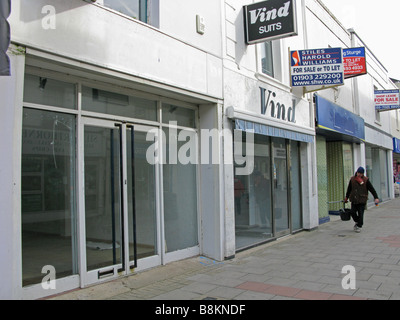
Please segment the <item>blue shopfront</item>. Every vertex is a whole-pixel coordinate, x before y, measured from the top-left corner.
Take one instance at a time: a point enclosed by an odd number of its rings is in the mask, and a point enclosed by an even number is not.
[[[347,184],[350,178],[354,173],[354,159],[355,147],[365,141],[365,126],[364,119],[344,108],[318,95],[315,95],[316,121],[316,130],[317,136],[316,140],[318,188],[319,216],[319,220],[320,224],[330,221],[330,214],[337,214],[339,209],[343,207],[342,201],[346,190]]]
[[[396,138],[393,138],[393,171],[394,175],[395,191],[395,195],[398,196],[399,194],[398,190],[400,185],[400,139]]]

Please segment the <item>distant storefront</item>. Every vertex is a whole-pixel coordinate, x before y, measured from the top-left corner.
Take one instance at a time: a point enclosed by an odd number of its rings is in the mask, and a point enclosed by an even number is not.
[[[344,198],[348,182],[350,178],[354,173],[354,144],[362,144],[365,138],[364,120],[360,117],[332,102],[318,95],[315,95],[316,116],[317,124],[317,161],[318,183],[319,216],[320,224],[330,220],[329,214],[335,214],[343,205],[341,202]]]
[[[395,195],[399,197],[400,191],[399,193],[400,181],[400,139],[394,138],[393,139],[393,181],[395,184]]]

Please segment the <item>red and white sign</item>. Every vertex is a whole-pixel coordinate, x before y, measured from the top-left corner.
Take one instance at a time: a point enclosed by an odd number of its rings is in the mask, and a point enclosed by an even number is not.
[[[365,52],[365,48],[362,47],[358,48],[343,49],[343,53],[344,73],[345,79],[361,75],[367,74],[366,59]]]

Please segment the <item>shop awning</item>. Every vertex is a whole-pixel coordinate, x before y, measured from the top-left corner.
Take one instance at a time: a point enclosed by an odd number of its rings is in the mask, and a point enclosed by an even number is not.
[[[270,126],[243,120],[235,119],[235,129],[245,131],[250,131],[259,134],[267,136],[277,137],[303,142],[310,143],[314,142],[314,137],[310,135],[302,133],[292,131]]]
[[[316,106],[317,128],[317,134],[325,136],[328,141],[346,141],[358,143],[365,141],[365,124],[364,119],[345,109],[315,94]]]
[[[234,120],[235,129],[247,132],[253,132],[257,134],[274,137],[278,137],[301,142],[312,143],[314,142],[315,132],[312,128],[297,127],[291,124],[282,123],[268,119],[265,119],[261,116],[254,115],[248,112],[235,110],[231,106],[227,111],[227,117]]]

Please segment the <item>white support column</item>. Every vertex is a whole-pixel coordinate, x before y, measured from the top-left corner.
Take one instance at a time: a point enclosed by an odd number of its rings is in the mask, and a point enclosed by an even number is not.
[[[200,189],[200,206],[201,226],[200,245],[201,253],[210,258],[220,261],[224,260],[224,211],[224,182],[223,172],[224,172],[222,147],[224,137],[220,134],[222,131],[222,109],[220,105],[212,104],[208,105],[200,105],[199,111],[200,115],[200,177],[199,181]]]
[[[316,143],[301,144],[301,162],[302,186],[303,208],[303,228],[307,230],[311,230],[318,227],[319,223],[318,202],[318,193],[316,161]]]
[[[354,142],[353,147],[353,166],[354,172],[356,171],[358,167],[362,166],[362,167],[366,168],[365,146],[365,144],[364,143],[356,144]]]
[[[235,209],[234,202],[235,204],[234,193],[234,159],[233,136],[233,131],[234,129],[231,120],[225,117],[223,121],[225,130],[223,150],[224,154],[224,193],[224,235],[225,247],[224,257],[227,258],[235,256],[236,250],[235,221]]]
[[[389,195],[390,199],[395,199],[394,185],[393,176],[394,178],[393,163],[393,152],[392,150],[388,150],[387,153],[387,159],[388,177]]]
[[[1,152],[0,163],[0,257],[1,262],[0,266],[1,282],[0,289],[0,299],[17,299],[21,298],[22,269],[21,258],[21,206],[20,202],[21,196],[21,146],[22,124],[23,85],[24,75],[25,55],[16,50],[15,46],[11,45],[8,53],[11,63],[11,76],[0,76],[0,95],[1,99],[0,110],[0,148]]]

